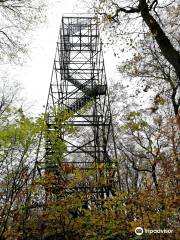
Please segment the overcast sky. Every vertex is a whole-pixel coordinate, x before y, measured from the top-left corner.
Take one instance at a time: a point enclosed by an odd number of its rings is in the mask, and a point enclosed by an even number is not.
[[[25,105],[30,107],[30,112],[36,115],[44,111],[43,105],[46,105],[53,63],[54,57],[55,55],[56,43],[58,35],[61,18],[63,13],[82,12],[82,10],[80,7],[76,7],[76,0],[62,0],[60,1],[56,0],[53,4],[49,4],[47,15],[47,21],[42,25],[37,27],[34,32],[28,35],[30,41],[29,52],[29,57],[26,61],[23,66],[15,66],[11,65],[11,75],[13,75],[13,79],[21,83],[23,87],[22,95],[23,95],[27,103]],[[112,72],[116,72],[116,65],[115,60],[113,57],[113,53],[109,50],[105,55],[105,60],[107,76],[112,76]],[[89,11],[84,9],[83,9],[83,12]]]

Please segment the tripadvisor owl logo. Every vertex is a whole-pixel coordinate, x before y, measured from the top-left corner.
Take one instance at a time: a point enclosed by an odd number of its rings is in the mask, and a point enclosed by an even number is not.
[[[136,235],[142,235],[143,233],[144,232],[142,227],[137,227],[135,230]]]

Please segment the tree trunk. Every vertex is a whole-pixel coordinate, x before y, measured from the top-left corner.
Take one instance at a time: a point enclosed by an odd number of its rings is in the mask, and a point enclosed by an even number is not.
[[[142,18],[148,27],[150,31],[153,35],[163,55],[170,64],[174,67],[177,77],[177,88],[180,86],[180,53],[175,49],[166,35],[162,29],[159,24],[151,14],[150,14],[147,2],[145,1],[147,0],[139,0],[139,6]],[[172,98],[173,108],[174,106],[174,111],[177,121],[180,130],[180,124],[179,107],[179,103],[176,103],[175,99],[175,95],[173,99],[174,89],[173,91]],[[176,90],[177,93],[177,89]]]
[[[140,0],[140,5],[139,5],[141,13],[141,15],[143,19],[149,28],[155,39],[163,55],[167,60],[174,68],[176,72],[178,80],[177,82],[180,84],[180,53],[175,49],[166,35],[162,29],[159,24],[150,13],[147,5],[146,0]]]

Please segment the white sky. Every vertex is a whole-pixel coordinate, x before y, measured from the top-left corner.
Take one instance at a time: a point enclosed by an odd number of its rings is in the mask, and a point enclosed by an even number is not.
[[[47,105],[46,104],[48,93],[52,70],[53,62],[55,54],[56,45],[62,13],[72,13],[73,11],[78,12],[78,9],[82,12],[83,11],[79,8],[75,10],[73,10],[74,5],[75,7],[76,0],[60,0],[62,1],[56,0],[55,4],[50,4],[47,13],[47,19],[46,23],[40,26],[29,36],[31,43],[29,47],[29,58],[26,63],[22,66],[12,66],[13,80],[16,80],[22,84],[23,88],[22,94],[30,107],[30,112],[36,115],[44,111],[43,105]],[[106,68],[107,76],[112,77],[112,72],[116,72],[116,64],[113,55],[112,51],[108,51],[105,55],[105,64]]]

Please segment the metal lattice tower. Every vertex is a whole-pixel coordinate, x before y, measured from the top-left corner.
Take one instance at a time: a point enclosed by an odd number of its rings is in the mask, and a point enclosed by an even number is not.
[[[103,166],[103,177],[109,177],[108,182],[93,187],[93,191],[97,192],[100,195],[108,194],[109,189],[112,187],[112,177],[110,177],[110,169],[112,169],[113,161],[115,158],[115,146],[113,138],[112,118],[111,114],[104,62],[102,49],[102,45],[99,34],[98,25],[94,17],[62,17],[62,21],[56,51],[46,110],[47,116],[47,124],[49,132],[59,131],[59,139],[65,143],[67,147],[67,151],[63,156],[63,163],[58,167],[69,166],[77,167],[85,173],[93,169],[93,180],[98,182],[98,180],[101,176]],[[60,130],[55,127],[55,120],[60,113],[66,113],[70,116],[62,123],[78,128],[74,134],[67,134],[62,131],[63,124]],[[46,146],[46,166],[51,160],[52,152],[51,141],[47,139]],[[84,191],[91,188],[87,183],[81,183],[76,190]]]

